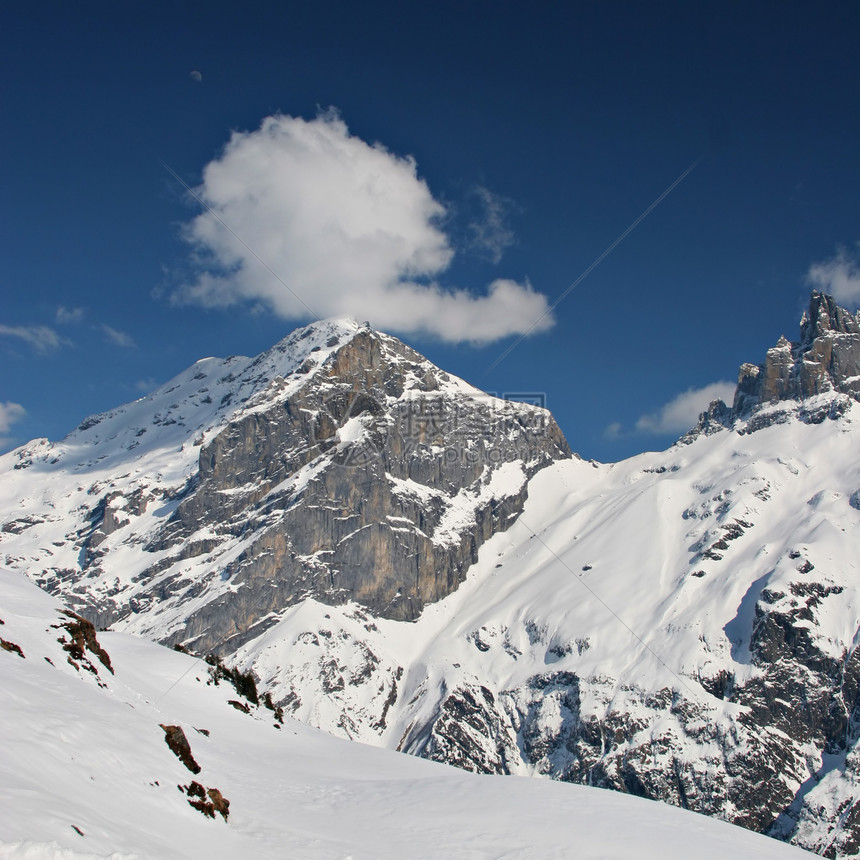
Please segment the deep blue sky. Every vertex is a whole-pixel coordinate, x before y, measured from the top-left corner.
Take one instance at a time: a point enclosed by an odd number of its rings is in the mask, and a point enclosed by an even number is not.
[[[178,226],[198,213],[159,160],[195,186],[234,130],[252,130],[275,111],[312,120],[319,108],[336,107],[351,133],[416,161],[418,174],[449,212],[445,229],[458,253],[440,283],[481,293],[494,278],[526,279],[552,302],[693,160],[702,161],[680,186],[558,307],[554,329],[528,338],[488,375],[484,371],[513,338],[478,347],[413,336],[404,338],[438,364],[489,391],[542,391],[573,447],[586,457],[611,460],[669,444],[677,434],[635,431],[636,422],[688,389],[734,378],[741,361],[759,361],[781,333],[795,338],[810,265],[860,241],[860,3],[459,2],[425,3],[7,3],[0,12],[0,190],[0,285],[0,401],[27,410],[1,434],[6,449],[36,436],[61,437],[86,415],[134,398],[204,356],[259,353],[300,323],[246,307],[217,310],[171,304],[169,294],[190,263]],[[478,185],[508,201],[507,224],[516,240],[497,264],[468,248],[468,227]],[[57,317],[57,306],[81,310],[76,319]]]

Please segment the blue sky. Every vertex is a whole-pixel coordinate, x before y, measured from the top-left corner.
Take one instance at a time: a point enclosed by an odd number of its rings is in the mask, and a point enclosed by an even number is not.
[[[0,137],[0,285],[0,437],[4,450],[37,436],[59,439],[85,416],[139,396],[205,355],[257,354],[309,317],[287,288],[316,313],[350,312],[402,337],[438,364],[491,392],[542,392],[575,451],[609,461],[672,443],[695,403],[733,382],[741,361],[758,361],[782,333],[795,338],[812,267],[852,305],[860,292],[856,261],[860,227],[860,6],[855,3],[513,3],[460,1],[416,4],[171,3],[5,4],[0,14],[0,78],[4,83]],[[489,367],[689,165],[698,165],[500,364]],[[245,243],[245,251],[184,191],[194,187]]]

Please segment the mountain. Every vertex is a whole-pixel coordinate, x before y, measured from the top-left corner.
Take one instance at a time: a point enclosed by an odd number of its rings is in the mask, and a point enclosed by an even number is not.
[[[703,432],[733,427],[737,421],[761,413],[747,429],[754,430],[769,422],[786,420],[791,413],[805,420],[816,421],[825,417],[820,408],[840,410],[849,402],[844,398],[832,398],[825,401],[824,407],[816,405],[811,414],[802,408],[805,401],[823,393],[842,393],[855,400],[860,399],[860,311],[856,316],[838,306],[833,298],[813,290],[808,309],[800,321],[800,340],[794,343],[782,336],[774,347],[769,350],[762,364],[745,363],[741,366],[734,400],[731,408],[721,401],[715,401],[701,417],[699,423],[682,441],[691,441]],[[783,408],[762,411],[762,406],[784,403]],[[800,410],[792,409],[793,404],[800,404]]]
[[[0,748],[0,857],[24,860],[223,858],[302,858],[306,860],[512,857],[564,858],[571,856],[679,860],[693,855],[709,860],[735,855],[775,860],[802,856],[800,851],[722,823],[639,799],[550,782],[486,777],[330,737],[243,697],[252,690],[219,667],[126,634],[94,631],[18,573],[0,570]]]
[[[256,359],[205,360],[141,401],[88,420],[59,444],[39,440],[3,457],[0,514],[5,562],[100,625],[221,657],[257,682],[287,714],[330,733],[484,773],[542,776],[652,798],[726,820],[835,858],[860,850],[860,654],[860,583],[857,554],[860,502],[859,321],[826,296],[813,292],[796,343],[782,338],[759,365],[742,365],[733,405],[715,402],[675,447],[613,464],[586,462],[571,453],[556,424],[542,409],[495,400],[441,371],[395,339],[348,321],[318,323],[298,331]]]
[[[425,605],[455,591],[486,538],[509,525],[523,507],[528,479],[554,460],[572,456],[559,428],[545,410],[493,398],[440,370],[398,340],[347,320],[323,322],[301,329],[257,358],[204,359],[145,398],[85,421],[59,444],[40,439],[0,459],[3,545],[9,567],[27,572],[37,583],[98,623],[210,652],[228,653],[275,622],[284,609],[311,596],[334,605],[354,599],[382,618],[415,619]]]

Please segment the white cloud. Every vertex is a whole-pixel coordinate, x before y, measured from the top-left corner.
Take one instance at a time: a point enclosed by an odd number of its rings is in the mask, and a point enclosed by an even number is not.
[[[12,402],[0,402],[0,434],[4,434],[9,431],[11,425],[21,419],[26,413],[24,407],[19,404]]]
[[[678,395],[657,411],[640,417],[636,424],[636,431],[652,434],[669,434],[685,432],[695,426],[700,413],[705,411],[712,401],[720,399],[728,404],[732,403],[736,385],[727,381],[718,381],[697,389],[690,389]]]
[[[192,245],[199,274],[174,295],[174,301],[224,307],[241,302],[260,302],[283,318],[350,315],[378,326],[406,332],[425,331],[450,341],[486,341],[526,331],[548,309],[546,298],[526,284],[499,278],[481,295],[440,285],[436,279],[449,267],[454,253],[440,222],[446,213],[417,173],[415,160],[394,155],[379,144],[371,145],[351,134],[340,117],[331,112],[310,120],[279,115],[266,118],[258,131],[233,134],[222,155],[206,166],[198,194],[210,208],[185,226],[185,239]],[[554,323],[549,314],[535,330],[544,330]]]
[[[124,348],[135,348],[136,344],[133,338],[128,334],[118,330],[106,324],[100,324],[99,328],[103,331],[108,342],[116,346]]]
[[[63,305],[59,305],[56,310],[55,317],[56,324],[75,324],[79,323],[83,320],[84,314],[84,309],[79,307],[73,308],[67,308]]]
[[[508,214],[512,207],[512,201],[497,194],[482,186],[477,186],[473,191],[473,195],[478,201],[482,209],[481,217],[469,223],[470,248],[485,256],[494,264],[499,264],[505,250],[514,243],[515,237],[508,225]]]
[[[845,248],[839,248],[835,257],[829,260],[819,262],[811,265],[807,275],[807,281],[821,291],[830,294],[840,303],[856,307],[860,304],[860,265],[855,257],[851,256]]]
[[[12,402],[5,402],[0,401],[0,447],[6,447],[14,440],[6,435],[13,423],[17,422],[26,415],[26,410],[19,404]]]
[[[20,326],[9,326],[0,324],[0,335],[20,339],[27,343],[38,352],[47,352],[69,343],[65,339],[60,337],[52,328],[42,325]]]

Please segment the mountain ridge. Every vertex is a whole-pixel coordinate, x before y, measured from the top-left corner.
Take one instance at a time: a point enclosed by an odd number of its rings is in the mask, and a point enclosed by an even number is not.
[[[286,713],[337,735],[486,773],[541,776],[636,794],[715,816],[831,856],[848,856],[860,846],[860,658],[860,589],[856,557],[860,480],[856,369],[860,326],[830,299],[813,292],[798,342],[779,341],[761,365],[742,365],[734,404],[714,403],[680,444],[614,464],[589,463],[574,455],[545,411],[497,400],[447,375],[392,337],[356,326],[346,343],[328,346],[320,330],[294,354],[293,374],[260,376],[260,364],[211,365],[217,394],[238,396],[239,408],[223,413],[189,370],[179,388],[160,389],[145,466],[118,476],[116,466],[140,455],[126,413],[105,417],[72,435],[68,470],[50,445],[27,446],[0,460],[8,480],[0,518],[6,564],[115,627],[203,652],[215,650],[258,683]],[[169,401],[187,389],[187,401],[222,422],[203,429]],[[111,450],[106,430],[112,419],[127,430]],[[98,617],[100,601],[112,600],[129,612]]]

